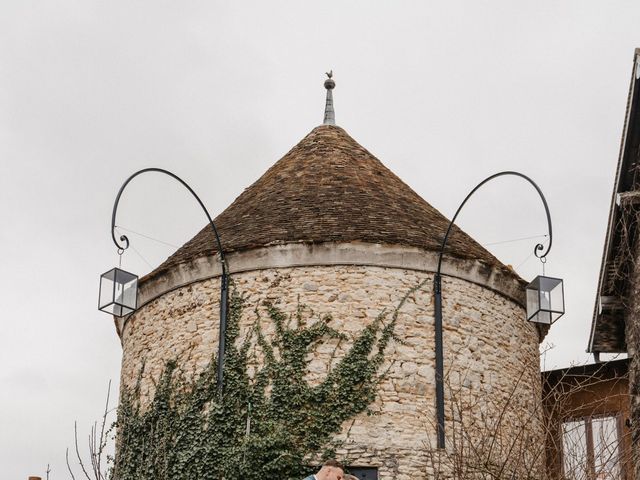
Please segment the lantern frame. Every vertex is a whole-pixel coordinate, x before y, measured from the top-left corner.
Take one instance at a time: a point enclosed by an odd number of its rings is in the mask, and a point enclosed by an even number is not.
[[[99,310],[117,317],[124,317],[134,312],[137,308],[137,294],[138,276],[116,267],[100,275],[100,282],[98,304]],[[113,285],[107,285],[108,281]]]
[[[526,309],[527,321],[545,325],[551,325],[564,315],[565,311],[564,290],[563,279],[539,275],[526,286]]]

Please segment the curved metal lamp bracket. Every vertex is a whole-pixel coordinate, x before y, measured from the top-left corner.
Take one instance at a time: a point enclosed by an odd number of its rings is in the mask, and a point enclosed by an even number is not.
[[[525,175],[514,171],[503,171],[490,176],[478,184],[466,197],[458,208],[450,222],[440,248],[437,269],[434,279],[434,315],[436,383],[437,446],[441,449],[445,447],[445,425],[444,394],[443,341],[441,279],[441,272],[442,260],[446,244],[454,224],[461,210],[473,194],[486,183],[498,177],[509,175],[517,176],[529,182],[537,190],[545,209],[548,226],[549,243],[545,251],[543,244],[539,243],[534,246],[534,255],[544,261],[552,246],[552,226],[550,214],[547,202],[539,187],[532,179]]]
[[[228,268],[217,229],[210,214],[201,200],[191,187],[179,177],[171,172],[160,168],[146,168],[136,172],[129,177],[121,187],[116,197],[112,212],[111,231],[112,238],[120,253],[128,248],[130,244],[128,237],[122,234],[118,239],[123,243],[119,243],[115,233],[116,223],[116,216],[118,207],[123,191],[134,178],[144,173],[151,172],[155,172],[164,174],[176,180],[186,188],[194,197],[204,212],[214,233],[222,268],[221,285],[220,312],[220,320],[217,371],[218,391],[221,396],[223,392],[225,344],[226,336],[226,324],[228,297]]]
[[[116,216],[121,196],[129,183],[136,177],[144,173],[151,172],[157,172],[167,175],[176,180],[188,190],[197,201],[204,212],[214,233],[222,266],[223,276],[227,276],[228,272],[226,261],[217,229],[207,209],[199,197],[189,185],[179,177],[171,172],[160,168],[145,168],[134,173],[123,183],[116,197],[113,207],[111,225],[111,235],[114,243],[119,251],[124,251],[129,247],[130,243],[127,235],[121,235],[119,239],[122,244],[118,242],[115,231],[116,225]]]
[[[548,228],[549,243],[545,251],[543,243],[535,244],[534,251],[535,256],[541,259],[545,259],[551,249],[553,237],[552,234],[552,224],[549,210],[547,202],[541,190],[533,180],[527,176],[521,173],[513,171],[503,171],[490,176],[478,184],[465,198],[458,208],[450,222],[440,248],[438,262],[437,273],[440,274],[441,270],[442,257],[452,228],[460,212],[472,195],[484,185],[495,178],[508,175],[516,176],[522,178],[530,183],[535,188],[541,199],[545,210]]]

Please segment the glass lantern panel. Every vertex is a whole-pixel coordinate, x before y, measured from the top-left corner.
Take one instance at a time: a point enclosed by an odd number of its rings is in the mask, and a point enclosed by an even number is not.
[[[531,288],[527,288],[526,293],[526,299],[527,319],[531,320],[532,316],[534,316],[539,310],[539,299],[537,290]]]
[[[134,311],[136,307],[137,280],[138,280],[137,276],[123,270],[117,269],[116,274],[116,279],[115,302],[123,307]]]
[[[551,291],[550,296],[551,294],[551,300],[552,310],[561,314],[563,314],[565,310],[564,302],[564,298],[563,285],[561,279],[557,284]]]
[[[130,308],[135,309],[136,307],[137,279],[127,283],[123,285],[122,300],[122,304]]]
[[[539,283],[540,287],[540,308],[546,310],[557,312],[564,312],[564,308],[562,280],[549,277],[539,277],[540,279]]]
[[[545,310],[547,311],[551,310],[551,306],[550,291],[540,290],[539,293],[539,307],[541,310]]]
[[[121,317],[129,314],[130,313],[134,312],[135,310],[118,304],[114,302],[111,306],[112,313],[114,316]]]
[[[115,268],[103,274],[100,278],[99,305],[99,309],[101,310],[113,302],[114,298],[115,284]]]
[[[555,320],[552,313],[544,310],[540,310],[527,319],[532,322],[546,324],[550,325]]]

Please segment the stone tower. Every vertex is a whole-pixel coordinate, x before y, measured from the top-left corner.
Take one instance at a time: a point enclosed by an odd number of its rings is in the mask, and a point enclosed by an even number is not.
[[[264,312],[266,303],[276,305],[285,316],[295,317],[302,304],[312,318],[320,318],[345,338],[328,340],[309,351],[305,378],[311,385],[321,382],[348,350],[360,333],[379,318],[395,319],[394,334],[385,351],[373,399],[368,409],[346,420],[332,438],[339,440],[336,456],[383,479],[427,479],[438,470],[454,476],[456,451],[476,443],[479,459],[465,453],[467,462],[500,464],[506,458],[516,458],[503,468],[512,473],[526,470],[532,478],[542,478],[544,436],[539,406],[540,394],[538,347],[541,335],[533,325],[525,321],[523,281],[465,233],[455,228],[443,264],[443,289],[447,450],[435,451],[434,320],[432,284],[439,246],[449,221],[339,127],[328,122],[315,128],[215,219],[235,289],[242,294],[246,305],[239,325],[240,337],[246,337],[256,321],[262,321],[266,338],[276,335]],[[139,385],[138,395],[143,408],[152,400],[156,383],[168,360],[175,360],[183,371],[195,376],[206,367],[217,349],[220,267],[211,230],[206,227],[139,283],[139,310],[116,324],[123,348],[121,383],[125,389]]]

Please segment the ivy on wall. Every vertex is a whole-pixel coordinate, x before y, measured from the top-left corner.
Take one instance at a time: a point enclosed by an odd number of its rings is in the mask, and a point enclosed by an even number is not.
[[[301,478],[308,473],[305,463],[331,454],[336,445],[331,441],[344,422],[367,410],[375,398],[377,385],[384,374],[381,370],[385,352],[394,335],[397,313],[406,299],[419,285],[407,293],[391,314],[383,312],[359,333],[344,356],[331,367],[323,381],[311,383],[306,380],[311,353],[320,345],[327,342],[338,343],[346,339],[345,335],[330,327],[330,315],[312,321],[301,306],[293,316],[287,316],[272,303],[264,303],[275,334],[264,335],[259,318],[250,333],[241,340],[239,327],[246,300],[234,288],[230,297],[224,372],[224,394],[219,397],[216,378],[216,358],[194,379],[186,381],[175,361],[168,362],[160,378],[151,404],[142,409],[139,404],[139,387],[123,390],[118,413],[118,442],[112,477],[119,480],[212,479],[239,480]],[[261,351],[261,362],[256,362],[256,349]]]

